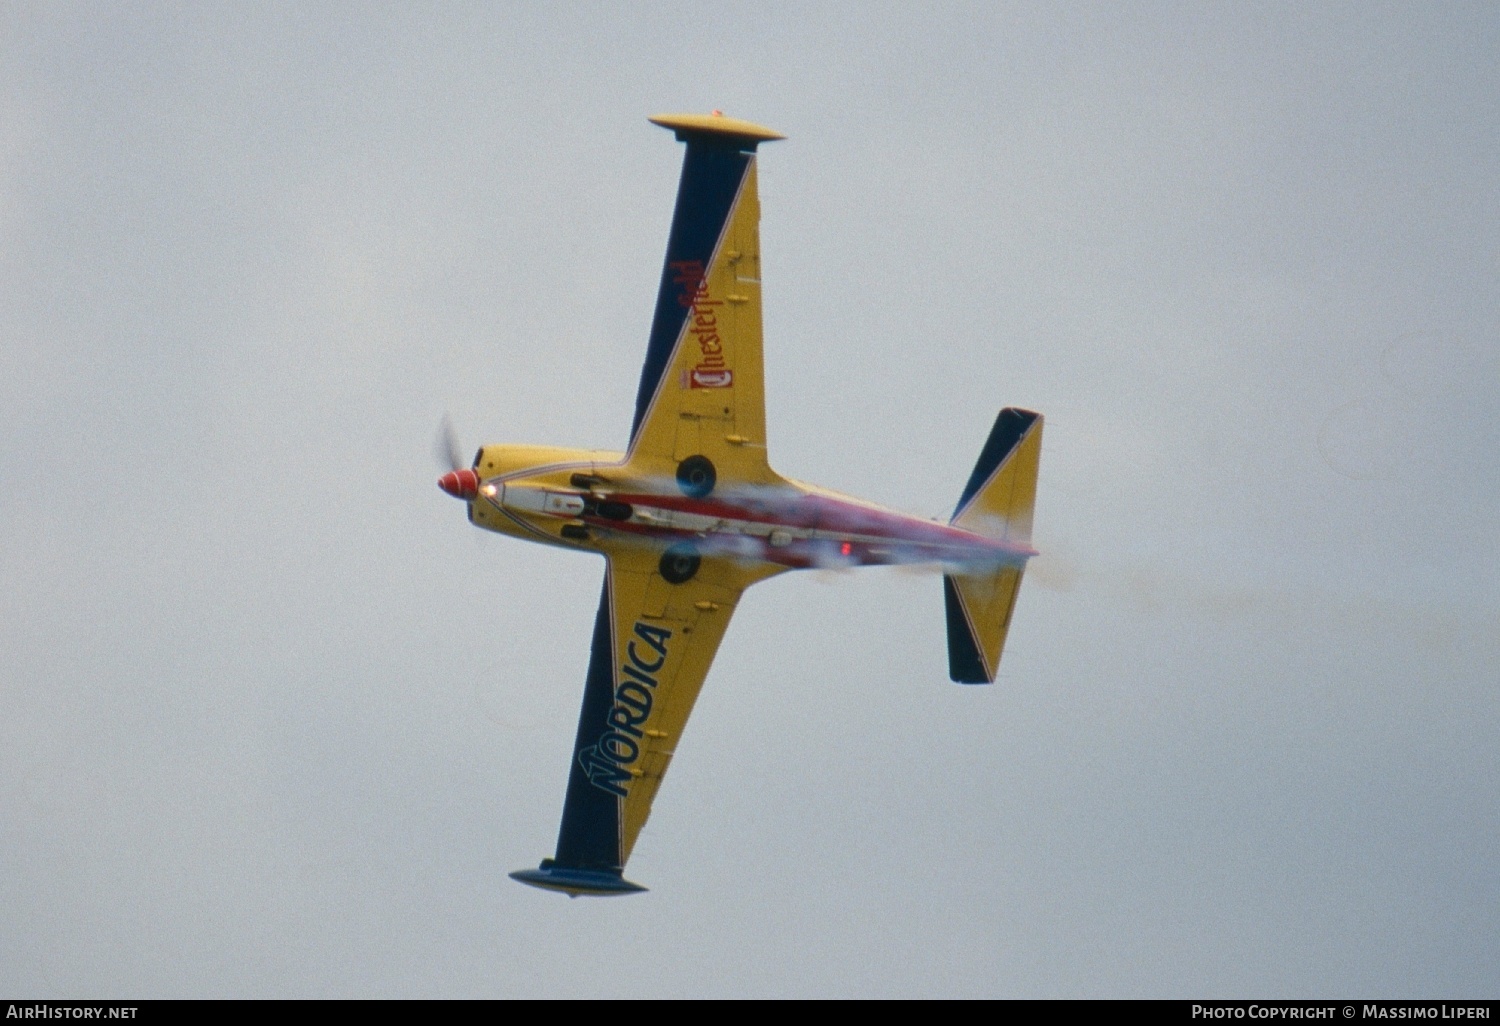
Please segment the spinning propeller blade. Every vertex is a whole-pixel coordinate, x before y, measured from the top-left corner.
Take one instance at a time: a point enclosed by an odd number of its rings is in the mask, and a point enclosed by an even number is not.
[[[434,454],[441,464],[454,471],[463,469],[468,465],[462,456],[462,447],[450,417],[445,413],[441,420],[434,444]]]
[[[451,469],[439,479],[438,484],[443,491],[457,498],[472,500],[477,492],[479,481],[475,470],[465,465],[462,455],[461,445],[449,416],[445,414],[442,419],[434,448],[435,456]]]

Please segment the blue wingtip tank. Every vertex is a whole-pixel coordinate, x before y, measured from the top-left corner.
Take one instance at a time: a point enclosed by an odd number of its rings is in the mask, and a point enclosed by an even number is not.
[[[538,869],[530,870],[519,870],[508,874],[511,878],[534,887],[562,892],[574,898],[581,895],[600,896],[611,896],[645,892],[647,888],[626,880],[617,872],[591,870],[559,866],[550,859],[544,859]]]

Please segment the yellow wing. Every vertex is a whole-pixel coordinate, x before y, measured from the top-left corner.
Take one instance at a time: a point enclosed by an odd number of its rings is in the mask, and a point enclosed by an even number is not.
[[[639,548],[612,557],[610,567],[617,680],[617,707],[625,690],[638,699],[650,689],[649,714],[641,724],[640,757],[630,768],[632,778],[622,801],[620,863],[627,861],[679,742],[740,595],[751,584],[779,571],[771,566],[747,566],[724,558],[703,557],[694,579],[682,584],[669,584],[660,572],[660,558],[656,550]]]
[[[768,130],[732,119],[690,116],[659,116],[652,121],[675,129],[687,148],[647,354],[639,389],[628,459],[630,476],[670,477],[692,456],[709,460],[718,479],[760,484],[779,481],[766,462],[758,199],[755,148],[760,141],[780,137]]]
[[[572,893],[613,894],[641,889],[620,876],[680,741],[692,709],[740,595],[752,583],[779,572],[779,566],[743,564],[718,557],[701,557],[690,580],[675,584],[662,575],[663,563],[678,556],[673,550],[644,544],[612,552],[594,632],[593,648],[571,766],[556,855],[536,869],[510,874],[522,882]],[[676,579],[686,568],[679,564],[669,568]]]

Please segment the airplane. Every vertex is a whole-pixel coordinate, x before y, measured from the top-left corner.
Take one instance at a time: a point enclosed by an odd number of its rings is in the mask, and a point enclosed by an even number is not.
[[[943,570],[950,677],[965,684],[993,683],[1028,558],[1043,419],[1032,410],[1002,409],[948,523],[935,522],[782,477],[768,463],[764,409],[757,147],[784,135],[716,112],[651,117],[687,145],[627,451],[623,453],[522,445],[484,445],[465,468],[449,435],[452,470],[439,479],[441,490],[466,502],[472,525],[526,540],[605,555],[606,567],[555,855],[509,876],[522,883],[575,896],[611,896],[645,891],[622,875],[732,615],[745,589],[788,569],[927,563]]]

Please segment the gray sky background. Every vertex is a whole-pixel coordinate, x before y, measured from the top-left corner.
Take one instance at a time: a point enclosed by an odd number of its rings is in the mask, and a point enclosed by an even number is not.
[[[1500,188],[1500,14],[1492,4],[650,6],[63,4],[5,3],[0,14],[0,993],[22,996],[1330,996],[1496,996],[1500,946],[1500,530]],[[1046,413],[1037,545],[998,687],[948,684],[940,584],[914,572],[788,574],[743,601],[629,871],[650,895],[573,903],[505,879],[553,850],[602,563],[477,533],[436,485],[431,440],[448,410],[465,440],[624,445],[682,151],[647,115],[717,107],[787,133],[760,161],[771,460],[781,472],[930,516],[948,514],[1000,405]]]

